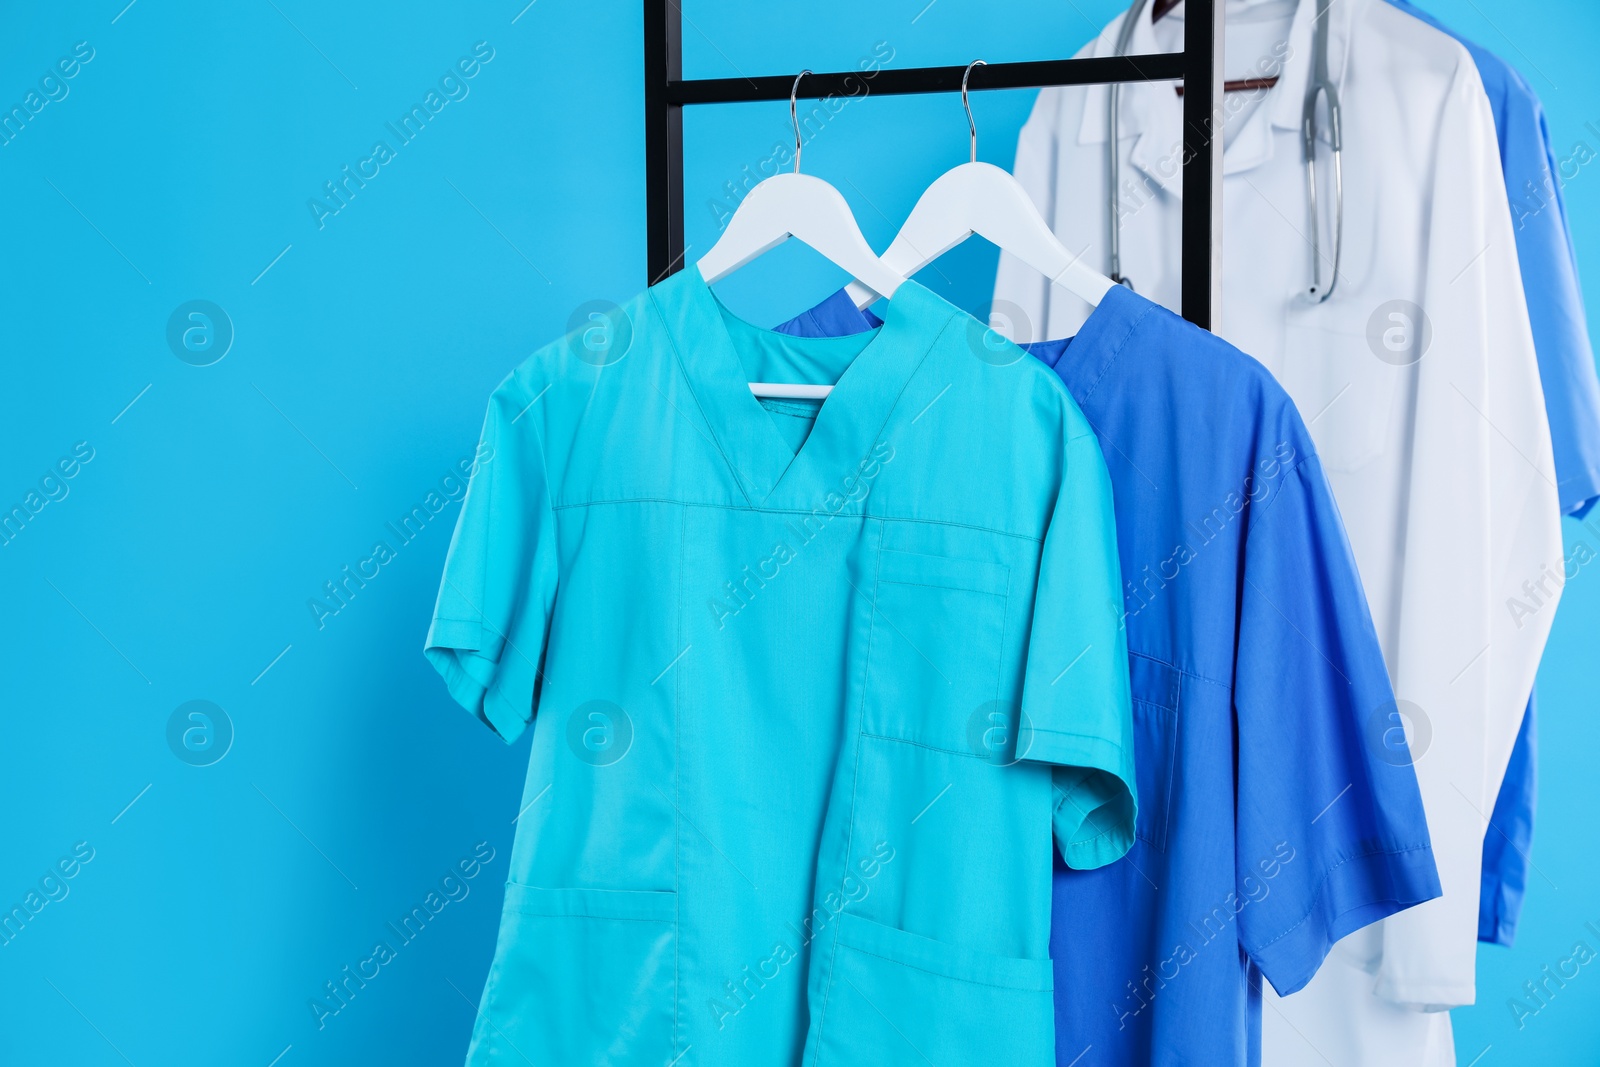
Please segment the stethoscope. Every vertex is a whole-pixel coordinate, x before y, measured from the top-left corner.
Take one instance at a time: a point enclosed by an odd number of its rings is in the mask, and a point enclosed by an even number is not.
[[[1309,201],[1312,257],[1312,284],[1303,299],[1318,305],[1330,298],[1337,283],[1342,247],[1343,197],[1342,176],[1342,109],[1336,87],[1329,73],[1328,14],[1332,0],[1317,0],[1317,13],[1313,26],[1313,66],[1303,107],[1301,125]],[[1121,272],[1120,247],[1120,161],[1119,144],[1121,83],[1109,85],[1107,159],[1109,277],[1132,290],[1132,281]],[[1326,98],[1334,176],[1335,202],[1332,268],[1325,286],[1323,281],[1316,171],[1317,112],[1319,99]],[[1125,55],[1135,28],[1149,0],[1134,0],[1120,27],[1114,54]]]

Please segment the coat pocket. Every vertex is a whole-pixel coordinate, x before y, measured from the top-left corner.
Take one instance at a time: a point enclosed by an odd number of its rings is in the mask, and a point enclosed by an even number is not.
[[[988,757],[994,739],[1006,734],[1015,712],[1000,689],[1000,674],[1008,601],[1009,568],[1002,563],[885,549],[879,553],[872,608],[872,628],[862,723],[866,733],[942,750]]]
[[[924,1067],[928,1064],[1002,1064],[1006,1067],[1047,1067],[1054,1062],[1053,972],[1049,959],[1024,959],[995,956],[930,939],[847,913],[839,916],[838,945],[827,1003],[818,1031],[818,1067],[852,1067],[869,1062],[877,1067]]]
[[[664,892],[535,887],[512,883],[507,886],[500,941],[467,1063],[517,1063],[659,1067],[673,1058],[673,1016],[676,944],[676,893]]]
[[[1360,470],[1389,451],[1393,411],[1400,384],[1412,371],[1408,364],[1378,357],[1364,336],[1338,332],[1310,323],[1291,322],[1286,328],[1284,360],[1280,380],[1295,402],[1313,437],[1322,466],[1330,470],[1348,472]]]

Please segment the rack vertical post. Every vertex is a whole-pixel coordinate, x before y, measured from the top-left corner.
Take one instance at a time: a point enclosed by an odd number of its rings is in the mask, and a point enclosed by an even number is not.
[[[1224,10],[1218,0],[1186,0],[1183,52],[989,64],[970,71],[970,91],[1147,81],[1184,82],[1181,251],[1183,317],[1204,328],[1215,329],[1220,302],[1221,224],[1221,151],[1214,138],[1225,83],[1220,66]],[[686,105],[788,100],[794,80],[792,75],[683,80],[682,75],[682,14],[679,0],[644,0],[644,72],[648,273],[651,284],[682,267],[685,259],[682,112]],[[872,77],[871,96],[960,91],[965,65],[936,67],[880,69]],[[859,71],[813,73],[802,80],[798,96],[809,99],[855,94]]]

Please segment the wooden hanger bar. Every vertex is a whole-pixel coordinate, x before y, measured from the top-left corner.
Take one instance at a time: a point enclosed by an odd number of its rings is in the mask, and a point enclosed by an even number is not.
[[[1279,80],[1278,76],[1229,80],[1224,83],[1224,92],[1230,93],[1246,91],[1259,91],[1269,89],[1275,86]],[[1159,20],[1174,9],[1181,0],[1156,0],[1152,9],[1152,22]],[[1176,89],[1178,96],[1183,97],[1183,88],[1180,84]]]
[[[1257,77],[1231,80],[1224,82],[1224,92],[1258,91],[1270,89],[1278,84],[1280,77],[1275,75],[1270,77]],[[1184,88],[1180,85],[1174,88],[1179,97],[1183,96]]]

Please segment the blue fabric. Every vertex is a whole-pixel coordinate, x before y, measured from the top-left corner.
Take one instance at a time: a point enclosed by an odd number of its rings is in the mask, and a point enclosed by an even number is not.
[[[1510,947],[1513,943],[1527,882],[1535,805],[1537,761],[1535,726],[1536,693],[1530,700],[1492,815],[1484,843],[1480,891],[1479,941]]]
[[[1563,512],[1582,518],[1600,495],[1600,386],[1587,327],[1566,210],[1559,183],[1559,169],[1541,102],[1524,78],[1503,59],[1455,33],[1406,0],[1391,0],[1394,6],[1455,38],[1471,53],[1493,111],[1505,182],[1516,229],[1517,247],[1553,443],[1557,480]]]
[[[1094,428],[1110,473],[1124,588],[1122,611],[1130,657],[1138,793],[1137,840],[1125,860],[1094,871],[1072,871],[1056,860],[1051,951],[1054,962],[1058,1064],[1072,1064],[1092,1045],[1095,1063],[1240,1065],[1259,1063],[1260,978],[1287,995],[1306,984],[1334,942],[1354,929],[1440,894],[1421,800],[1403,741],[1394,746],[1392,691],[1350,549],[1309,434],[1291,400],[1265,369],[1230,345],[1124,288],[1113,288],[1075,339],[1028,346],[1060,376]],[[778,330],[848,334],[875,324],[841,293]]]
[[[1452,36],[1471,53],[1493,111],[1505,182],[1515,223],[1518,254],[1543,388],[1563,512],[1583,518],[1600,494],[1600,390],[1576,270],[1576,262],[1558,177],[1559,169],[1540,100],[1522,76],[1504,60],[1454,32],[1406,0],[1391,0],[1394,6]],[[1512,945],[1527,877],[1535,807],[1533,696],[1530,701],[1485,838],[1480,906],[1480,940],[1507,946]]]

